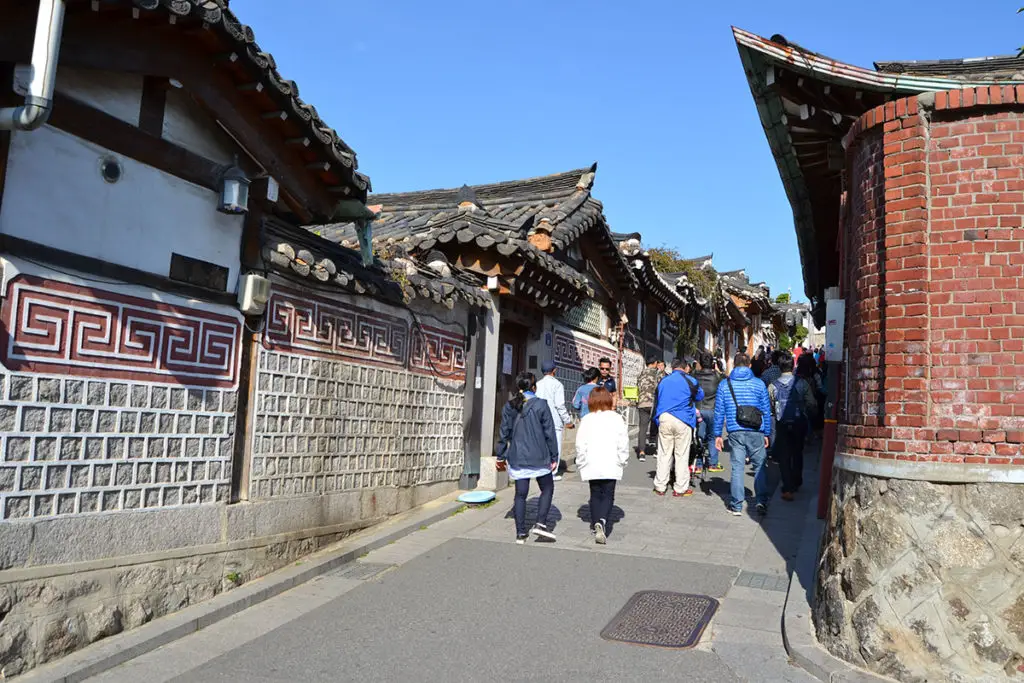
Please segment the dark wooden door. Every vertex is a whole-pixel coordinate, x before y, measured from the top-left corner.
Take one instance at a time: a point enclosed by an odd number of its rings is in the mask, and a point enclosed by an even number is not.
[[[502,410],[504,406],[517,390],[515,383],[516,376],[526,369],[526,350],[529,330],[523,326],[512,323],[502,322],[499,334],[499,351],[496,393],[495,418],[495,439],[499,434]]]

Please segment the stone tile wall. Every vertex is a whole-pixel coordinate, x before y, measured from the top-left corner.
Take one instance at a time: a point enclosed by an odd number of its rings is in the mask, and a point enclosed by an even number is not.
[[[460,385],[407,371],[262,349],[260,353],[250,497],[259,498],[331,492],[368,488],[418,485],[459,479],[463,465],[463,391]]]
[[[172,506],[226,501],[228,497],[236,394],[230,390],[176,387],[136,382],[42,376],[0,371],[0,508],[4,520],[33,517]]]

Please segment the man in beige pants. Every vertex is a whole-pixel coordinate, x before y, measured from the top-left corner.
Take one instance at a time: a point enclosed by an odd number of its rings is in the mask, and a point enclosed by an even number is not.
[[[654,414],[659,426],[657,467],[653,493],[664,496],[666,492],[673,466],[675,470],[674,497],[692,496],[694,491],[690,488],[689,455],[696,422],[695,403],[703,399],[704,393],[698,381],[688,374],[695,363],[691,358],[675,358],[672,365],[674,371],[661,382],[658,388]]]

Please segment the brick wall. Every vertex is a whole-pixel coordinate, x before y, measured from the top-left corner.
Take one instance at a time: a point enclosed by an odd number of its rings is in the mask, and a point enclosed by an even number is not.
[[[380,305],[370,308],[344,300],[276,289],[268,308],[270,320],[259,355],[250,493],[253,499],[458,481],[463,469],[464,337],[459,330],[415,325],[406,312]]]
[[[847,136],[850,207],[844,290],[849,296],[848,340],[853,376],[859,388],[851,397],[850,411],[840,429],[840,452],[896,459],[993,464],[1024,464],[1021,448],[1024,429],[1024,227],[1024,87],[990,87],[902,99],[874,109],[859,120]],[[864,200],[882,171],[884,178],[882,241],[877,238],[879,209]],[[884,382],[885,402],[878,421],[871,414],[878,370]],[[882,328],[872,337],[874,302],[879,300]],[[874,150],[880,136],[883,148],[881,160]]]
[[[234,428],[239,317],[130,295],[45,274],[11,274],[13,267],[8,261],[5,295],[0,312],[0,509],[3,520],[219,502],[228,500]]]

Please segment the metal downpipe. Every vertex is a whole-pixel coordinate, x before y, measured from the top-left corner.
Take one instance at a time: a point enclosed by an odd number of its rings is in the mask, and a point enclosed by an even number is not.
[[[40,0],[31,61],[31,76],[24,105],[0,109],[0,130],[17,130],[30,131],[39,128],[48,120],[53,104],[53,96],[65,10],[64,0]]]

